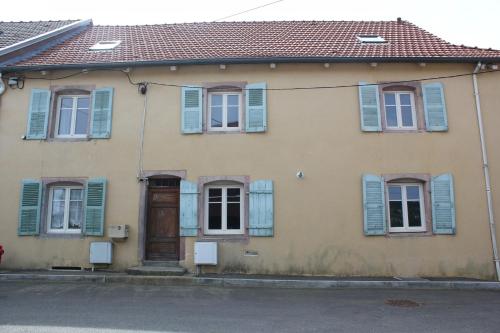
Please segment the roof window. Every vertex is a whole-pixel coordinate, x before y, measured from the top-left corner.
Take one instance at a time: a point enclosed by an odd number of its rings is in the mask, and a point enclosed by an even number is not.
[[[358,35],[357,38],[361,43],[365,43],[369,44],[376,43],[386,43],[386,40],[382,37],[378,35]]]
[[[117,47],[121,42],[120,40],[116,40],[112,41],[100,41],[89,48],[89,50],[94,51],[104,51],[111,50]]]

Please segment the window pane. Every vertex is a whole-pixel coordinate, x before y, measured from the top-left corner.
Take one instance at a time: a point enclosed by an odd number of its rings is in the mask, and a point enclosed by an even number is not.
[[[222,189],[220,188],[209,188],[209,202],[222,202]]]
[[[70,200],[82,200],[83,189],[71,189],[70,196]]]
[[[222,107],[217,106],[217,107],[212,106],[211,111],[211,127],[222,127],[223,123],[222,111]]]
[[[240,229],[240,203],[228,203],[227,206],[227,229]]]
[[[64,219],[64,217],[65,201],[53,201],[52,204],[51,219],[51,223],[50,228],[53,229],[63,229]]]
[[[238,188],[228,188],[227,191],[227,202],[240,202],[240,189]]]
[[[82,201],[72,201],[70,202],[69,213],[69,217],[68,228],[71,229],[81,229],[82,222],[83,216],[83,205]]]
[[[239,95],[228,95],[227,98],[227,102],[228,106],[239,106]]]
[[[395,94],[393,93],[386,93],[384,94],[385,98],[385,105],[396,105],[395,98]]]
[[[401,106],[402,125],[407,127],[411,127],[413,126],[412,107],[410,106]]]
[[[73,107],[73,98],[69,97],[66,97],[61,99],[61,108],[68,108],[72,109]]]
[[[82,98],[78,98],[77,103],[77,108],[82,109],[80,108],[88,109],[89,107],[89,98],[87,97],[80,97]]]
[[[398,126],[397,119],[397,115],[396,106],[387,106],[387,104],[385,108],[386,110],[386,118],[387,126],[390,127],[396,127]]]
[[[402,200],[401,189],[401,187],[399,186],[389,186],[388,190],[389,194],[389,200]]]
[[[411,202],[407,202],[408,216],[408,221],[409,227],[421,227],[422,225],[421,217],[420,212],[420,202],[418,201],[409,201]]]
[[[227,126],[230,127],[238,127],[239,125],[239,107],[237,106],[229,106],[227,112]]]
[[[406,94],[400,94],[400,105],[411,105],[411,101],[410,94],[408,93]]]
[[[61,108],[60,112],[58,134],[59,134],[63,135],[70,134],[71,127],[71,123],[72,109],[65,109]]]
[[[400,201],[391,201],[390,203],[389,201],[390,211],[390,223],[391,227],[403,227],[403,219],[402,206],[402,202]]]
[[[222,228],[222,204],[220,203],[209,203],[208,222],[208,228],[211,230],[221,230]]]
[[[407,196],[407,200],[420,200],[419,187],[420,186],[407,186],[406,189]]]
[[[75,129],[75,134],[85,134],[87,133],[88,121],[88,109],[78,109],[77,111]]]
[[[222,102],[223,98],[222,95],[211,95],[211,106],[222,106],[223,103]]]

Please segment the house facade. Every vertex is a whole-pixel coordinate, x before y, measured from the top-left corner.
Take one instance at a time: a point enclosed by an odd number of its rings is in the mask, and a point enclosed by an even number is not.
[[[458,276],[493,279],[495,271],[489,210],[499,205],[494,185],[500,182],[500,156],[495,150],[500,84],[500,75],[495,66],[500,60],[500,51],[451,45],[406,21],[389,22],[256,22],[210,23],[132,27],[91,26],[78,35],[25,59],[0,67],[3,75],[23,82],[22,89],[8,89],[0,98],[1,243],[6,249],[4,268],[89,267],[89,243],[109,239],[108,227],[126,224],[130,229],[127,240],[113,243],[113,269],[121,270],[149,261],[174,261],[194,272],[193,252],[195,241],[217,241],[219,264],[204,271],[273,274],[302,274],[355,276]],[[476,71],[491,178],[492,206],[488,204],[472,72]]]

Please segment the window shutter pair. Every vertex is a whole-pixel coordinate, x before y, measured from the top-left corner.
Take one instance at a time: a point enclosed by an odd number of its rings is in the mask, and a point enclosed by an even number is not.
[[[248,84],[245,88],[246,92],[245,111],[246,124],[245,126],[246,132],[265,132],[267,127],[267,104],[266,83],[257,83],[253,84]],[[203,128],[202,122],[203,120],[203,88],[198,86],[182,87],[181,98],[181,130],[183,134],[203,133]]]
[[[40,227],[42,200],[42,183],[38,180],[23,180],[21,189],[18,230],[18,235],[38,235],[40,231]],[[106,188],[107,182],[105,178],[96,178],[94,179],[89,179],[86,185],[85,196],[85,209],[83,223],[83,234],[91,236],[104,236],[104,220],[105,206]]]
[[[273,182],[270,180],[258,180],[250,183],[249,204],[249,223],[248,227],[250,236],[273,236],[274,232],[273,194]],[[198,191],[196,183],[182,180],[180,186],[180,236],[197,236],[198,232]]]
[[[453,184],[453,178],[451,174],[444,174],[432,177],[431,184],[432,218],[433,234],[455,234],[455,214]],[[364,232],[366,236],[375,235],[385,235],[387,231],[385,192],[384,180],[381,176],[365,174],[363,177],[363,197],[364,219]]]
[[[113,88],[96,89],[92,93],[92,105],[89,138],[110,138],[111,132],[111,128],[113,97]],[[35,140],[47,139],[47,133],[48,121],[50,110],[51,91],[42,89],[32,89],[29,110],[26,139]]]
[[[425,122],[427,131],[448,131],[446,106],[445,105],[443,85],[439,82],[433,83],[422,84],[424,112],[425,114]],[[364,82],[359,82],[359,95],[361,126],[362,131],[369,132],[378,132],[382,131],[381,118],[381,109],[378,85],[371,85]]]

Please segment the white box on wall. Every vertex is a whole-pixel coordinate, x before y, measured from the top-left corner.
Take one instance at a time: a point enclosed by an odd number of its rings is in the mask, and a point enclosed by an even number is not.
[[[195,242],[194,257],[194,261],[196,265],[217,265],[217,242]]]
[[[89,260],[91,264],[112,264],[112,242],[91,242],[90,245],[90,260]]]

